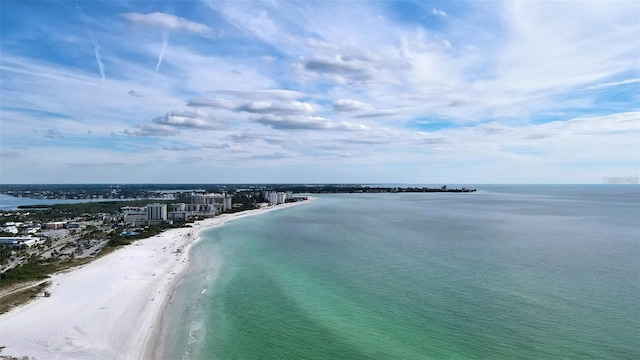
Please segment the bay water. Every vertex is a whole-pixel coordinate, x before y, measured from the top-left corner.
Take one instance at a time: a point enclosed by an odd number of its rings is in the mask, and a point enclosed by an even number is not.
[[[640,186],[478,186],[477,193],[413,193],[320,195],[314,202],[253,217],[242,218],[202,233],[203,239],[192,248],[190,271],[181,283],[167,311],[169,357],[189,359],[530,359],[553,358],[580,359],[640,359]]]

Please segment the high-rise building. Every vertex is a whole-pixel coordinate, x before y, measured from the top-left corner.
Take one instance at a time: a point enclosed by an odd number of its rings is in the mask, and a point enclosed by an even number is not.
[[[147,214],[147,220],[160,220],[162,221],[167,220],[167,205],[165,204],[153,203],[155,204],[149,204],[146,206]]]
[[[270,205],[277,205],[278,203],[278,197],[276,192],[274,191],[268,193],[268,200]]]
[[[186,211],[186,204],[184,203],[174,203],[176,204],[171,204],[171,206],[170,210],[173,212],[182,212]]]
[[[266,193],[266,197],[265,197],[268,201],[270,205],[276,205],[280,204],[285,203],[286,199],[286,194],[287,193],[283,192],[270,191]]]
[[[208,194],[192,194],[191,199],[191,204],[208,204],[215,205],[217,209],[221,212],[223,212],[231,209],[232,205],[232,201],[230,196],[225,193],[212,193]]]

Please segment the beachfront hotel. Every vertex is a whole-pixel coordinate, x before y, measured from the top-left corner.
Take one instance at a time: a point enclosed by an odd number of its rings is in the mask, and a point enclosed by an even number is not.
[[[158,225],[165,222],[171,222],[174,220],[186,220],[191,217],[198,216],[211,217],[232,209],[232,197],[225,193],[212,193],[208,194],[191,194],[191,203],[175,203],[170,205],[158,203],[152,203],[142,207],[122,207],[123,222],[129,226],[134,227],[150,225]]]
[[[282,192],[270,191],[264,191],[262,195],[265,200],[270,204],[268,205],[275,205],[282,204],[288,201],[293,199],[293,192],[291,191]]]
[[[168,219],[167,214],[167,204],[153,203],[155,204],[148,204],[146,207],[147,219],[149,225],[157,225],[164,222]]]
[[[232,205],[232,201],[231,197],[225,193],[218,193],[200,194],[194,193],[191,197],[191,204],[195,204],[214,205],[220,213],[231,209]]]
[[[214,216],[232,209],[232,197],[225,193],[212,193],[206,194],[196,193],[192,193],[190,203],[174,203],[169,206],[168,219],[175,220],[185,220],[190,217],[195,216]]]
[[[132,227],[150,225],[158,225],[168,220],[167,204],[153,203],[147,205],[144,207],[125,207],[121,208],[123,216],[123,222]]]

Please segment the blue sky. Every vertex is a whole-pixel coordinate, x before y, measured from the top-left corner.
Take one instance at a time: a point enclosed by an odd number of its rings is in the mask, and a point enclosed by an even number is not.
[[[257,182],[516,183],[600,183],[603,178],[640,176],[640,4],[636,1],[333,1],[329,2],[287,1],[10,1],[0,1],[0,183],[253,183]]]

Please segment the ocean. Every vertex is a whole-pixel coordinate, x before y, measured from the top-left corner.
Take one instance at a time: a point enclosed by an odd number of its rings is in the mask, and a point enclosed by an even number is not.
[[[171,358],[188,359],[570,359],[640,359],[640,187],[635,185],[563,186],[482,186],[473,194],[438,193],[356,194],[321,195],[310,203],[257,216],[239,219],[202,233],[203,239],[192,248],[190,273],[184,278],[167,310],[168,350]]]

